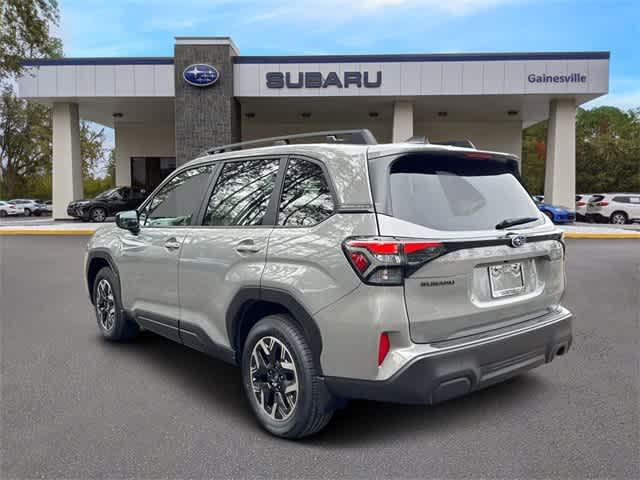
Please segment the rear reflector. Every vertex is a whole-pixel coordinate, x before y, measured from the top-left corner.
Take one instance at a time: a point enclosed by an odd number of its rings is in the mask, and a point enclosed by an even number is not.
[[[390,343],[387,331],[380,334],[379,342],[378,361],[378,367],[382,364],[390,350]]]

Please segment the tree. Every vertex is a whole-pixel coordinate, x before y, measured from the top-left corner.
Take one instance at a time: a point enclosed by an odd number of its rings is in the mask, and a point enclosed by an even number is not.
[[[605,106],[589,110],[578,109],[576,117],[576,192],[590,193],[622,191],[640,192],[640,109],[631,110],[626,112],[615,107]],[[543,193],[546,153],[547,122],[545,121],[524,130],[523,135],[522,170],[524,181],[531,193]]]
[[[0,0],[0,81],[19,74],[22,68],[22,62],[25,58],[52,57],[60,56],[62,51],[60,40],[50,36],[50,27],[58,24],[59,14],[57,0]]]
[[[49,107],[17,98],[10,87],[6,87],[2,92],[0,103],[0,198],[10,198],[18,196],[30,196],[38,198],[51,198],[52,147],[52,135],[51,112]],[[114,183],[113,164],[113,154],[107,151],[104,146],[105,140],[104,129],[95,130],[87,121],[80,124],[80,145],[84,181],[87,194],[94,195],[110,187]],[[106,165],[107,175],[101,175]]]
[[[0,198],[11,198],[24,191],[28,179],[39,176],[51,175],[52,133],[50,109],[42,105],[32,102],[27,102],[16,97],[10,87],[4,87],[0,101]]]

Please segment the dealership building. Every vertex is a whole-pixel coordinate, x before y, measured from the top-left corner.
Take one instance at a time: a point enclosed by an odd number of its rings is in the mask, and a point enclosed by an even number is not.
[[[380,142],[399,142],[414,136],[424,136],[433,141],[469,139],[477,148],[522,155],[522,129],[548,118],[545,193],[548,202],[573,206],[575,190],[575,108],[608,92],[609,52],[350,55],[278,56],[243,56],[230,37],[176,37],[173,57],[71,58],[26,61],[24,75],[17,81],[20,97],[53,106],[53,194],[54,218],[65,219],[67,202],[83,197],[79,132],[81,118],[115,129],[116,184],[153,189],[170,171],[214,146],[261,138],[314,131],[368,128]]]

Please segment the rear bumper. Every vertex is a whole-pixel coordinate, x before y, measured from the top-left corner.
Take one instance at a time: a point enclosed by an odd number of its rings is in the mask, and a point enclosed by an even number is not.
[[[325,377],[326,386],[332,394],[341,397],[414,404],[432,404],[465,394],[499,382],[523,372],[552,361],[556,355],[566,353],[572,344],[572,314],[563,307],[556,311],[518,326],[452,342],[441,342],[429,353],[415,357],[388,380],[380,381],[362,380],[332,377]]]
[[[587,213],[586,216],[587,220],[590,221],[597,223],[609,223],[609,217],[603,215],[599,213]]]

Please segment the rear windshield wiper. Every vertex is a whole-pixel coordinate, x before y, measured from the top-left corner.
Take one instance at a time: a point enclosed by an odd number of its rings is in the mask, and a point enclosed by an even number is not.
[[[522,217],[520,218],[506,219],[495,225],[495,229],[503,229],[518,225],[529,223],[539,219],[536,217]]]

